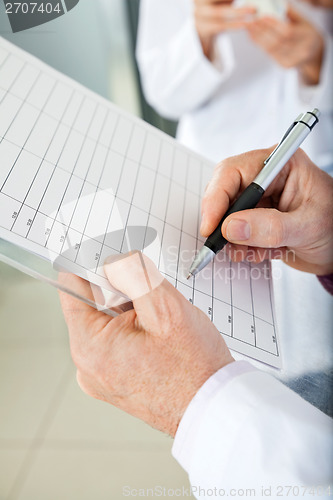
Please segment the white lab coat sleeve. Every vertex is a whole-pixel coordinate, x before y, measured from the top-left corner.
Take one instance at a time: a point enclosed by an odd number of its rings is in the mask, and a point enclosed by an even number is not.
[[[301,104],[319,108],[322,113],[331,113],[333,110],[333,90],[332,92],[333,84],[333,39],[331,35],[327,34],[322,36],[324,36],[325,44],[325,48],[321,70],[319,84],[312,86],[308,86],[300,82],[299,87],[299,99]]]
[[[197,498],[203,499],[216,497],[245,496],[244,490],[252,491],[246,495],[256,499],[268,495],[272,498],[288,498],[292,497],[315,498],[307,487],[324,488],[317,498],[329,498],[324,492],[332,477],[332,420],[310,404],[301,398],[272,376],[256,369],[247,362],[241,361],[229,364],[214,374],[200,389],[185,412],[176,434],[172,452],[182,467],[188,472],[193,494]],[[288,486],[295,488],[293,493],[287,490]]]
[[[193,110],[203,105],[218,89],[225,79],[229,77],[233,69],[233,59],[230,53],[231,47],[229,43],[221,44],[225,47],[219,55],[219,62],[218,66],[208,60],[203,53],[201,43],[195,27],[192,0],[141,0],[136,55],[146,99],[159,113],[168,118],[178,119],[185,113]]]

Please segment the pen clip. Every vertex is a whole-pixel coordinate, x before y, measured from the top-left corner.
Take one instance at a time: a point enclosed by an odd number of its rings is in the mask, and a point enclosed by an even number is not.
[[[284,135],[279,143],[270,155],[264,162],[264,165],[266,165],[279,149],[288,137],[291,132],[298,123],[302,123],[308,127],[311,132],[314,126],[318,123],[320,114],[320,112],[316,107],[313,111],[298,115],[297,117],[288,129]]]
[[[294,121],[290,126],[280,141],[276,147],[272,152],[268,158],[264,161],[264,165],[265,165],[269,162],[272,157],[281,146],[287,138],[293,129],[299,121],[303,115],[304,114],[301,114],[297,116],[297,117]]]

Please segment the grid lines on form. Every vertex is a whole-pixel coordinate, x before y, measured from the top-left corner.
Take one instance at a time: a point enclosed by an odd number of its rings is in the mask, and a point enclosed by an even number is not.
[[[122,175],[123,169],[121,168],[120,172],[119,177],[112,202],[111,210],[110,211],[107,218],[106,224],[106,228],[110,227],[111,216],[113,212],[115,205],[117,197],[119,187]],[[107,230],[103,233],[102,240],[102,249],[107,248],[109,249],[109,254],[111,254],[111,252],[112,246],[108,245],[106,245],[106,239],[108,235]],[[103,264],[102,254],[103,250],[99,255],[96,261],[95,273],[98,273],[100,265],[104,265]],[[125,162],[125,157],[121,159],[121,165],[123,168],[124,160]],[[110,140],[110,148],[113,137],[113,133],[112,136]],[[117,117],[116,121],[116,125],[118,123],[119,117]],[[100,181],[100,183],[103,177],[103,172]],[[109,255],[105,255],[106,258]]]
[[[153,199],[161,157],[161,140],[157,136],[148,134],[146,130],[142,139],[143,146],[140,155],[139,166],[133,194],[131,201],[131,208],[132,212],[128,219],[129,231],[136,231],[135,239],[129,233],[127,238],[131,238],[131,245],[146,253],[150,250],[153,254],[152,257],[156,264],[160,258],[160,253],[155,253],[158,248],[159,236],[159,232],[156,228],[152,214],[152,209]],[[142,198],[143,203],[138,210],[138,199]],[[153,242],[153,247],[150,246]]]
[[[99,182],[106,164],[110,143],[112,139],[114,131],[110,134],[110,139],[108,145],[104,147],[103,156],[98,158],[99,144],[104,127],[110,118],[110,112],[105,109],[105,114],[102,114],[99,120],[100,128],[97,134],[97,141],[93,144],[91,156],[86,167],[85,177],[80,182],[78,191],[70,202],[72,206],[72,210],[68,209],[68,204],[63,204],[57,214],[58,234],[63,229],[64,233],[61,239],[63,240],[60,249],[60,253],[74,262],[78,262],[78,259],[83,260],[82,265],[85,264],[81,249],[83,244],[87,245],[84,240],[92,209],[95,203]],[[81,204],[89,201],[92,203],[88,206],[88,210],[86,219],[80,231],[73,229],[73,218],[83,208]],[[85,200],[84,191],[88,185],[87,179],[90,174],[90,170],[97,158],[102,168],[97,172],[96,183],[91,183],[91,191],[89,196]],[[66,188],[63,199],[70,191],[70,186],[73,179],[73,173],[79,168],[78,163],[83,151],[85,141],[83,141],[77,156],[71,177]],[[91,250],[95,249],[95,255],[90,252],[89,263],[89,267],[92,268],[99,256],[99,251],[95,247],[100,244],[97,240],[91,239]],[[99,106],[95,106],[85,137],[87,138],[90,130],[98,114]],[[75,244],[70,242],[75,234]],[[68,252],[63,252],[65,247]],[[106,204],[105,211],[108,208]],[[68,215],[66,212],[72,212]]]
[[[24,69],[25,65],[26,64],[24,64],[16,75],[14,81],[13,80],[12,85],[14,85],[17,80],[20,76]],[[2,94],[1,93],[0,103],[2,102],[9,90],[5,90],[0,86],[0,90]],[[5,133],[1,134],[0,143],[3,139],[5,135]],[[3,62],[2,66],[4,66],[6,62],[6,58]],[[14,118],[13,116],[12,121],[14,121],[15,117]],[[0,72],[1,70],[1,65],[0,67]]]
[[[124,227],[127,228],[129,227],[130,218],[133,207],[133,203],[135,194],[140,172],[142,165],[142,159],[146,142],[147,135],[144,133],[143,146],[139,157],[138,166],[136,172],[134,172],[135,181],[134,182],[134,186],[129,205],[129,208],[125,223],[124,222]],[[129,251],[134,250],[132,247],[132,241],[130,240],[130,236],[127,230],[125,230],[122,239],[120,249],[120,253],[126,253]],[[143,243],[142,241],[142,245],[137,243],[137,248],[136,249],[141,251]]]
[[[174,284],[179,290],[184,282],[184,276],[180,267],[181,261],[184,262],[183,251],[183,236],[185,237],[183,232],[185,220],[185,215],[188,203],[186,197],[186,188],[189,172],[189,157],[183,150],[176,150],[173,159],[173,165],[171,177],[171,182],[169,191],[164,230],[164,239],[163,243],[165,259],[169,263],[165,271],[171,278]],[[193,214],[193,206],[191,210]],[[174,182],[176,180],[179,182]]]
[[[196,255],[200,248],[199,232],[200,230],[200,216],[201,214],[200,205],[198,202],[197,209],[197,218],[196,222],[195,241],[195,253]],[[200,173],[198,183],[199,181],[199,190],[201,194],[203,191],[203,170],[204,169],[200,168]],[[191,303],[194,304],[194,292],[195,282],[195,278],[194,276],[193,290],[192,292]]]
[[[15,114],[9,118],[8,123],[4,124],[4,126],[0,128],[1,136],[3,141],[5,139],[11,127],[14,123],[23,107],[29,95],[32,90],[32,86],[25,99],[20,101],[20,104],[17,110],[15,110]],[[25,141],[22,145],[18,144],[19,152],[15,161],[9,170],[6,176],[2,181],[2,186],[1,184],[0,190],[3,190],[4,185],[7,180],[10,173],[14,168],[17,161],[24,149],[26,143],[32,131],[30,131],[29,135]],[[10,92],[7,90],[5,97],[10,95]],[[39,73],[36,78],[37,80],[41,74]],[[21,73],[19,71],[18,75]],[[5,116],[5,113],[2,114]]]
[[[57,170],[62,170],[63,168],[59,163],[59,159],[54,161],[57,166]],[[74,122],[71,126],[71,129],[76,130],[75,124]],[[35,154],[26,147],[24,149],[34,155]],[[44,215],[48,215],[49,217],[49,214],[45,214],[40,208],[39,212]],[[59,123],[58,126],[55,133],[59,132],[58,131]],[[69,136],[69,132],[66,140],[66,142]],[[73,175],[76,175],[75,170],[74,171]],[[66,143],[65,141],[64,147],[66,147]],[[44,109],[44,114],[47,115],[47,112],[46,114]],[[163,176],[163,173],[161,173],[159,174]],[[47,160],[50,161],[52,164],[52,161],[51,160]],[[67,169],[63,169],[66,171],[67,171]],[[50,217],[51,219],[53,218],[51,217]],[[62,154],[63,150],[61,153]],[[146,167],[149,168],[151,167]],[[29,206],[28,204],[27,206]],[[70,130],[69,131],[70,133]]]
[[[54,165],[54,167],[51,171],[51,173],[46,185],[46,187],[44,193],[42,193],[39,204],[38,204],[35,215],[33,217],[27,233],[25,237],[27,238],[28,236],[37,214],[40,213],[43,215],[47,216],[47,214],[44,214],[40,209],[42,202],[52,180],[54,173],[56,169],[56,165]],[[50,144],[47,147],[45,154],[41,159],[41,163],[40,164],[33,180],[33,183],[35,180],[38,175],[51,145],[56,135],[60,125],[60,121],[57,125],[55,130],[52,136]],[[27,198],[28,198],[29,194],[31,191],[32,183],[27,192],[27,194],[23,202],[25,204]]]
[[[279,356],[273,309],[270,270],[263,265],[237,264],[217,258],[193,280],[187,281],[186,275],[194,255],[204,242],[199,234],[200,198],[212,172],[212,165],[165,135],[119,109],[17,49],[6,48],[11,44],[0,41],[0,70],[0,236],[22,245],[52,261],[58,258],[61,265],[102,287],[109,286],[103,272],[103,262],[107,256],[138,249],[153,259],[164,276],[189,300],[210,317],[231,348],[268,362]]]
[[[46,96],[45,102],[43,106],[36,116],[31,129],[26,136],[22,146],[12,166],[9,171],[0,191],[5,194],[10,195],[20,203],[13,219],[11,230],[16,229],[16,225],[20,217],[21,212],[23,208],[27,208],[25,202],[28,195],[43,162],[44,158],[35,157],[35,170],[27,173],[32,174],[29,179],[29,175],[24,179],[23,178],[27,171],[26,161],[28,163],[27,154],[29,159],[30,153],[25,151],[25,146],[32,136],[35,131],[43,112],[46,101],[52,93],[57,84],[56,81],[50,81],[50,88]],[[35,219],[37,211],[33,214],[30,206],[30,216],[28,220],[28,228],[25,237],[27,237]],[[11,124],[8,128],[6,133],[11,131]],[[21,194],[22,187],[26,187]],[[22,164],[18,167],[19,162]],[[5,136],[3,140],[7,140]],[[24,180],[27,182],[25,186]]]
[[[6,130],[2,130],[2,138],[5,138],[6,135],[11,126],[15,121],[20,112],[27,101],[32,90],[34,85],[40,76],[40,71],[35,76],[35,80],[31,82],[30,88],[28,92],[16,110],[14,107],[14,112],[10,118],[9,122]],[[26,66],[24,63],[15,76],[14,80],[11,83],[11,87],[5,90],[4,94],[3,99],[12,97],[19,99],[21,97],[12,92],[12,89],[17,82],[20,81],[20,77],[23,76],[22,74]]]
[[[72,227],[72,223],[76,213],[78,209],[78,205],[81,200],[86,184],[87,178],[97,149],[98,141],[94,145],[92,155],[89,161],[88,167],[82,183],[81,188],[79,192],[77,200],[74,200],[75,204],[73,212],[68,225],[70,227]],[[79,234],[79,240],[77,243],[79,249],[81,247],[82,241],[84,235],[88,220],[91,210],[92,205],[95,199],[95,195],[97,190],[97,185],[95,192],[93,195],[92,203],[88,212],[88,216],[86,220],[82,229],[82,233]],[[87,132],[85,137],[87,137],[97,114],[98,106],[96,106],[88,126]],[[78,160],[82,153],[84,145],[84,138],[81,147],[79,153],[77,157],[73,171],[74,172],[77,165]],[[102,132],[101,128],[99,132],[98,138],[100,138]],[[103,124],[105,123],[107,118],[107,113],[104,118]],[[75,257],[74,262],[76,262],[78,255],[79,251]],[[65,242],[64,242],[61,248],[62,253],[64,246]],[[66,238],[68,234],[68,230],[66,231]]]
[[[77,114],[75,118],[72,125],[68,132],[68,134],[58,161],[60,160],[65,146],[66,146],[68,138],[70,134],[71,129],[75,127],[75,121],[76,123]],[[210,302],[210,293],[206,294],[202,289],[200,292],[202,297],[206,296],[207,294],[207,298]],[[167,225],[174,228],[175,229],[171,223],[165,219],[164,220],[164,232],[165,230],[165,226]],[[170,276],[175,277],[178,283],[178,272],[177,274],[178,269],[176,269],[176,271],[175,275],[171,274]],[[185,232],[185,229],[182,225],[182,239]],[[169,195],[170,193],[171,187],[172,185],[170,180],[169,187]],[[93,115],[88,128],[88,130],[90,126],[93,119],[94,115]],[[184,205],[183,207],[182,220],[184,217]],[[72,171],[72,175],[75,170],[75,166],[73,170]],[[86,180],[88,172],[87,172],[86,176],[84,180]],[[167,205],[167,210],[169,206],[169,202]],[[80,245],[80,241],[78,244],[78,249]],[[174,168],[172,172],[171,173],[171,177],[174,170]],[[81,234],[81,242],[82,240],[83,234],[82,236]],[[50,235],[49,234],[47,239],[48,240]],[[163,246],[163,240],[162,242],[162,248]],[[82,146],[81,148],[80,152],[82,150]],[[193,289],[194,294],[194,290],[195,286]],[[177,184],[177,182],[174,183]],[[195,292],[198,293],[198,291]],[[96,112],[96,107],[95,110]],[[77,113],[78,115],[78,110]],[[82,188],[81,191],[82,193]],[[186,195],[187,197],[187,192]]]
[[[204,291],[198,284],[199,276],[190,281],[187,279],[188,271],[196,253],[200,243],[199,238],[200,200],[200,196],[194,196],[190,190],[185,191],[183,206],[180,211],[181,215],[181,229],[177,262],[177,268],[176,287],[185,297],[189,301],[203,310],[212,321],[213,311],[213,302],[211,293],[208,292],[212,290],[212,274],[205,282],[209,289]],[[186,186],[190,181],[198,186],[197,193],[203,192],[203,185],[202,166],[201,162],[193,163],[193,158],[188,155],[186,165]],[[187,227],[189,224],[191,229]]]
[[[120,156],[121,167],[117,184],[113,193],[112,208],[108,217],[107,216],[106,230],[102,238],[102,243],[100,248],[100,252],[96,254],[96,260],[97,264],[96,268],[96,272],[103,276],[104,276],[102,268],[105,258],[114,253],[120,253],[123,245],[126,229],[124,222],[127,221],[129,212],[129,203],[124,200],[118,200],[118,194],[123,183],[126,182],[126,176],[124,176],[126,161],[126,156],[131,144],[132,138],[133,138],[134,126],[130,125],[127,136],[127,140],[123,146],[123,155]]]
[[[254,346],[256,346],[257,342],[257,341],[256,320],[254,312],[254,304],[253,291],[252,278],[252,274],[250,271],[250,278],[249,276],[250,284],[251,299],[252,313],[252,318],[253,324],[251,328],[251,330],[253,333],[253,337]],[[252,270],[252,267],[250,262],[250,270]]]
[[[168,278],[171,283],[175,284],[172,274],[168,274],[168,269],[165,268],[165,264],[164,262],[162,249],[163,249],[164,240],[166,225],[166,221],[167,213],[170,201],[171,184],[171,177],[174,170],[174,163],[173,158],[174,160],[175,151],[171,151],[171,175],[167,186],[165,186],[167,189],[167,195],[164,212],[162,215],[162,230],[160,238],[160,246],[158,258],[158,267],[161,272]]]
[[[100,222],[96,220],[96,227],[88,229],[90,218],[98,203],[97,195],[103,192],[98,189],[108,157],[110,151],[109,147],[104,150],[105,155],[104,160],[98,165],[102,167],[94,183],[87,182],[88,176],[91,175],[91,168],[94,163],[98,145],[96,141],[84,178],[80,184],[78,193],[71,203],[69,219],[66,223],[66,232],[61,249],[61,254],[83,267],[88,269],[92,272],[100,272],[96,265],[99,261],[105,245],[104,239],[106,226],[97,234],[100,227]],[[104,211],[106,215],[108,208],[112,214],[117,192],[111,193],[105,190],[103,198],[106,202]],[[109,146],[112,141],[113,137],[113,132],[110,137]],[[109,116],[107,113],[104,119],[104,124]],[[86,235],[90,230],[94,233],[91,235]],[[101,137],[102,129],[101,129],[97,139]],[[84,212],[84,217],[81,216]]]
[[[150,198],[149,205],[148,214],[147,227],[145,230],[143,242],[143,246],[142,250],[146,255],[149,254],[146,247],[151,245],[146,245],[149,236],[147,233],[149,227],[156,230],[158,236],[159,233],[156,228],[156,223],[154,226],[154,220],[152,214],[152,209],[154,196],[154,192],[156,192],[156,188],[158,176],[158,172],[161,164],[161,157],[162,151],[161,140],[158,144],[157,157],[157,167],[155,171],[152,188],[152,194]],[[159,244],[159,250],[157,258],[154,259],[155,255],[150,255],[157,264],[159,266],[160,261],[161,257],[161,247]],[[150,249],[153,250],[153,254],[155,249]],[[156,249],[156,244],[155,247]]]
[[[54,216],[51,219],[51,226],[48,231],[49,233],[46,239],[44,246],[47,247],[54,225],[59,217],[62,224],[66,227],[66,224],[63,222],[61,213],[60,212],[61,206],[62,206],[70,185],[77,163],[79,157],[82,151],[84,142],[83,140],[77,157],[74,162],[73,168],[71,172],[66,186],[61,197],[58,207],[55,207],[56,209]],[[61,150],[60,155],[57,161],[52,175],[53,175],[55,171],[58,166],[66,147],[69,143],[70,134],[73,129],[79,114],[79,109],[78,109],[73,122],[73,126],[69,128],[68,134]],[[62,252],[63,248],[67,235],[67,228],[64,235],[64,240],[61,245],[60,252]],[[89,122],[88,131],[95,115],[94,114]],[[81,102],[84,106],[84,97]],[[96,113],[96,107],[95,110]]]
[[[234,338],[234,332],[233,313],[234,309],[233,294],[232,280],[230,279],[229,281],[229,285],[228,290],[230,298],[230,312],[228,316],[228,323],[230,327],[230,329],[229,333],[231,338]],[[232,262],[230,261],[228,268],[231,277],[232,267]]]
[[[179,274],[180,268],[179,270],[181,256],[182,254],[182,242],[183,234],[181,231],[179,241],[178,254],[176,266],[176,275],[175,284],[176,288],[178,288],[179,278]],[[185,190],[184,196],[183,203],[181,207],[181,217],[180,215],[181,223],[181,230],[183,230],[184,220],[185,207],[187,198],[187,193]],[[187,184],[187,180],[189,173],[188,159],[187,157],[186,168],[186,176],[185,185]]]
[[[34,227],[34,222],[39,219],[46,222],[48,219],[50,222],[50,224],[45,224],[44,226],[45,229],[43,241],[38,240],[39,243],[46,246],[54,224],[54,220],[51,216],[52,211],[45,210],[41,210],[41,207],[49,205],[48,198],[49,195],[52,200],[52,184],[58,172],[57,165],[60,160],[64,150],[68,142],[72,128],[70,126],[68,134],[64,143],[59,157],[54,166],[51,166],[50,173],[45,189],[41,194],[35,213],[33,217],[27,233],[25,238],[28,238],[31,231]],[[51,145],[57,133],[59,127],[57,126],[55,131],[52,137],[50,144]],[[43,162],[49,150],[49,145],[42,160]],[[41,163],[37,172],[34,181],[40,170],[42,163]],[[78,113],[75,115],[74,122],[76,120]],[[54,207],[55,211],[57,207],[55,202]],[[29,188],[27,195],[28,196],[30,190]],[[42,227],[39,223],[39,228]]]

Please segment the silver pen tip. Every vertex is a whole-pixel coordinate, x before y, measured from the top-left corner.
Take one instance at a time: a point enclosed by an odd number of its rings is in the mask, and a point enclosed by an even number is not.
[[[193,274],[190,272],[187,277],[187,281],[188,280],[192,277],[193,277]]]

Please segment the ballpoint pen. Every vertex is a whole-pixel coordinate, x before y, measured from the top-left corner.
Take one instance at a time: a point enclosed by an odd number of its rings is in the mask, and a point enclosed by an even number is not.
[[[312,111],[299,115],[289,128],[278,145],[265,161],[262,169],[254,180],[243,192],[224,215],[214,232],[209,236],[192,263],[187,279],[194,276],[202,270],[228,242],[222,235],[221,229],[224,221],[230,214],[243,210],[254,208],[260,200],[268,187],[312,130],[319,120],[320,113],[317,108]]]

